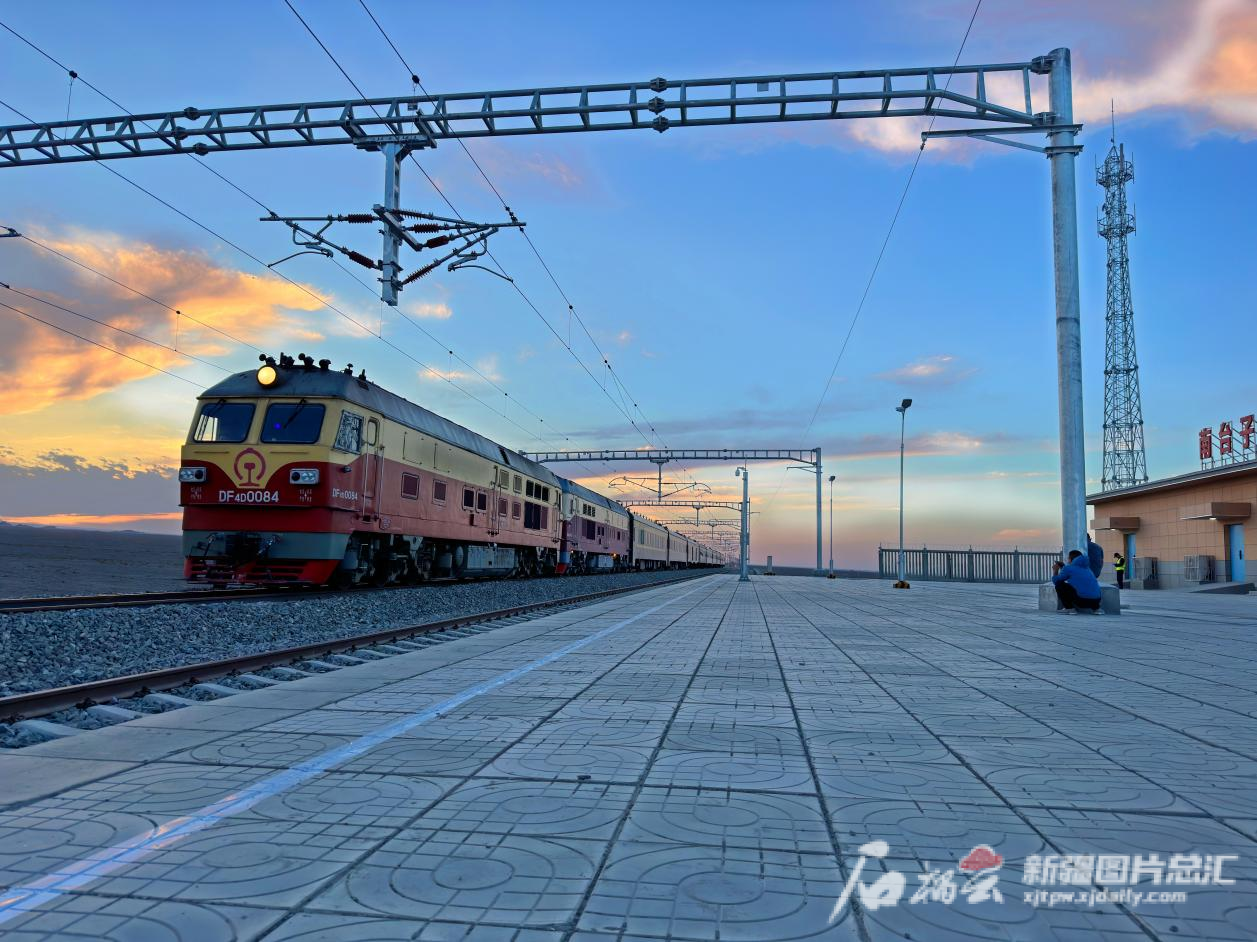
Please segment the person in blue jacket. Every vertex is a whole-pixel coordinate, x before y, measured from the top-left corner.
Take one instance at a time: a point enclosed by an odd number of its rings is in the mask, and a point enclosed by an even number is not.
[[[1088,534],[1086,547],[1089,567],[1092,573],[1098,581],[1104,566],[1104,552],[1102,548],[1092,540],[1090,534]]]
[[[1055,590],[1064,610],[1068,612],[1084,610],[1098,613],[1100,608],[1101,594],[1100,584],[1093,573],[1087,558],[1077,549],[1069,552],[1069,563],[1063,566],[1059,561],[1055,564],[1055,574],[1052,580],[1055,586]]]

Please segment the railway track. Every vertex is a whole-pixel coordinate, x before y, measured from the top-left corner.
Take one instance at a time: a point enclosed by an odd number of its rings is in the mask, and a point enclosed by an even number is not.
[[[331,593],[326,590],[280,590],[265,588],[243,588],[215,590],[194,589],[144,593],[0,599],[0,614],[16,614],[73,610],[133,607],[148,607],[173,604],[198,604],[242,600],[280,600],[288,598],[308,598]]]
[[[630,592],[686,582],[712,574],[714,570],[701,570],[692,574],[645,584],[620,587],[457,617],[400,628],[393,628],[349,637],[158,670],[0,698],[0,720],[7,722],[35,718],[75,707],[82,708],[102,702],[139,697],[246,673],[344,654],[356,650],[526,615],[545,609],[571,607]]]

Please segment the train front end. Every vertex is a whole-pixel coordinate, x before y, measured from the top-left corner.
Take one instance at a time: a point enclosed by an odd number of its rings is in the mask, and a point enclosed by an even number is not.
[[[362,433],[360,416],[356,427],[344,430],[343,410],[333,390],[345,377],[328,371],[326,363],[297,367],[286,357],[277,363],[269,358],[259,370],[231,376],[202,394],[181,457],[179,477],[186,579],[195,583],[269,585],[321,585],[332,582],[345,556],[363,488],[359,455]]]

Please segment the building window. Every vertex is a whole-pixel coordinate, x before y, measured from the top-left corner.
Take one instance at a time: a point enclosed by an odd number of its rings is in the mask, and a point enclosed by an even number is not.
[[[401,477],[401,497],[417,501],[419,495],[420,481],[418,475],[406,473],[403,473]]]
[[[433,492],[432,497],[434,502],[444,504],[446,500],[446,486],[445,482],[439,481],[433,481]]]
[[[462,505],[464,509],[470,510],[474,507],[475,501],[475,494],[473,490],[469,488],[465,488],[463,494]]]
[[[487,511],[487,496],[485,492],[478,492],[476,498],[476,509],[481,512]]]

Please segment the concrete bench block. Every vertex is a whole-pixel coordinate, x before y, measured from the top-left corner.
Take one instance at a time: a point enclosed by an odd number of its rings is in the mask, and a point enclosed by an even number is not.
[[[1115,585],[1101,584],[1101,601],[1100,610],[1106,614],[1119,615],[1121,610],[1120,601],[1120,591]],[[1061,607],[1052,582],[1039,584],[1038,607],[1040,611],[1058,611]]]

